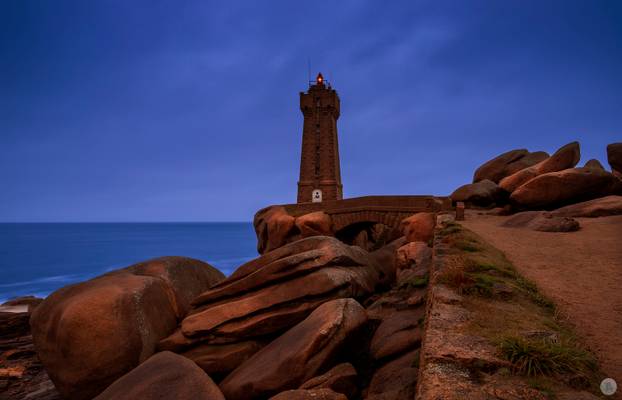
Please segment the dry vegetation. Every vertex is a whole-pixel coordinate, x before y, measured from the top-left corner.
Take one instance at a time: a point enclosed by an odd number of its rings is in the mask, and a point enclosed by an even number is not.
[[[577,339],[569,322],[557,312],[554,304],[540,293],[536,285],[518,274],[514,267],[501,252],[487,243],[477,235],[455,223],[450,223],[441,230],[442,242],[449,245],[445,266],[433,279],[453,288],[465,297],[464,305],[474,315],[469,325],[469,333],[486,338],[497,347],[500,356],[511,362],[512,368],[502,372],[507,374],[528,377],[531,386],[552,399],[559,388],[566,386],[598,393],[598,367],[594,357]]]

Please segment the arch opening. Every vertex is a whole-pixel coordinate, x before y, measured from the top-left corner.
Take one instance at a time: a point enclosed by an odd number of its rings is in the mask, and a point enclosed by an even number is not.
[[[359,221],[346,226],[336,232],[335,237],[341,241],[349,245],[356,245],[368,251],[373,251],[380,248],[401,236],[399,229],[387,226],[387,225],[373,221]]]

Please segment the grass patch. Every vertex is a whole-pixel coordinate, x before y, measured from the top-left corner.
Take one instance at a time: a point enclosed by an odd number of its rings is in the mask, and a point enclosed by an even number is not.
[[[557,342],[545,339],[528,339],[518,336],[510,336],[502,339],[498,344],[502,355],[513,364],[514,372],[531,377],[536,376],[569,373],[589,373],[597,368],[596,360],[587,352],[580,348],[572,342],[564,340]]]
[[[424,276],[416,276],[407,280],[404,282],[400,284],[399,289],[416,288],[420,288],[425,287],[428,285],[429,281],[429,274],[425,274]]]
[[[556,398],[555,392],[551,384],[548,380],[544,379],[541,377],[530,377],[527,382],[530,387],[539,391],[549,398]]]
[[[453,234],[458,233],[462,231],[462,227],[460,224],[453,222],[447,222],[444,228],[442,228],[440,232],[442,236],[447,236]]]
[[[551,312],[555,310],[554,303],[541,293],[535,284],[519,275],[512,264],[507,259],[503,253],[486,242],[476,234],[454,223],[447,226],[440,231],[444,243],[450,244],[450,252],[454,256],[452,262],[447,263],[445,270],[440,273],[438,278],[440,282],[457,289],[459,293],[489,297],[494,296],[494,283],[501,283],[510,287],[514,290],[523,294],[535,304]]]
[[[565,390],[574,376],[583,376],[589,383],[590,390],[597,394],[598,380],[598,366],[593,355],[582,348],[567,320],[556,309],[554,303],[541,293],[537,285],[520,275],[503,253],[469,230],[450,225],[440,231],[444,251],[442,268],[434,278],[438,282],[446,285],[463,295],[462,304],[471,314],[466,333],[481,337],[497,348],[498,356],[509,361],[513,367],[503,372],[504,376],[526,379],[530,386],[552,399],[556,391]]]
[[[473,279],[473,285],[465,291],[471,294],[477,294],[486,297],[492,297],[493,293],[493,286],[497,281],[494,277],[481,273],[471,273],[470,275]]]

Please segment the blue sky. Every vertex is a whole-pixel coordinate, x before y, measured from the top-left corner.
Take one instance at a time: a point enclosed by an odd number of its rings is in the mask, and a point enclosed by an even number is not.
[[[446,194],[471,179],[475,168],[490,157],[512,148],[553,151],[569,141],[580,140],[583,162],[595,157],[606,163],[605,145],[622,139],[622,4],[618,1],[339,1],[302,3],[291,1],[242,2],[178,1],[49,1],[3,0],[0,9],[0,221],[249,221],[257,209],[269,204],[295,202],[298,175],[302,116],[298,107],[298,92],[306,89],[308,58],[314,74],[321,70],[340,94],[342,109],[339,128],[344,196],[351,197],[369,194]]]

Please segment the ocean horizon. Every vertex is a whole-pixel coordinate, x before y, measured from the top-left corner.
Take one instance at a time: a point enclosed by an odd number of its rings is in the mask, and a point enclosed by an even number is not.
[[[0,303],[16,297],[31,295],[43,297],[62,287],[90,279],[108,272],[150,259],[165,256],[182,256],[195,258],[208,263],[228,276],[240,265],[258,256],[256,248],[256,236],[251,222],[18,222],[0,223]]]

